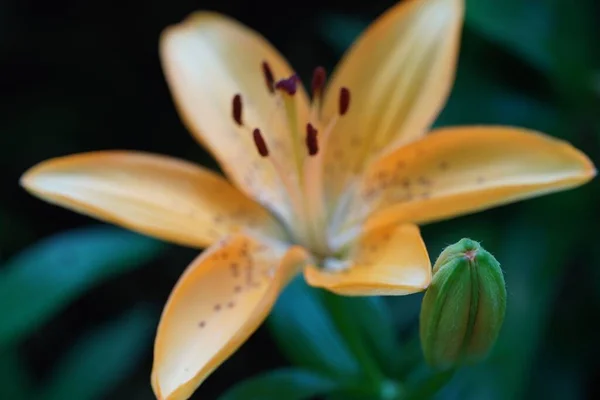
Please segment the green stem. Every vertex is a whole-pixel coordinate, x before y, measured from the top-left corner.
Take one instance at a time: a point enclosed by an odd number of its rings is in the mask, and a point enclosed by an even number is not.
[[[371,383],[371,387],[379,389],[382,383],[386,381],[386,378],[372,354],[368,350],[365,345],[365,340],[360,333],[361,326],[357,326],[356,322],[351,314],[351,310],[343,304],[343,298],[339,296],[325,293],[325,301],[330,304],[330,309],[335,323],[343,334],[349,347],[359,362],[367,379]]]

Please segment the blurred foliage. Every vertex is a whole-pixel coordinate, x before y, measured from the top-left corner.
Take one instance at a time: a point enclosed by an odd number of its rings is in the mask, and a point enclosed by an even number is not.
[[[118,274],[140,266],[158,255],[165,246],[160,242],[117,228],[103,226],[77,229],[54,236],[30,247],[6,263],[0,271],[0,309],[3,316],[0,326],[0,348],[5,346],[34,330],[83,293],[91,286]]]
[[[156,322],[156,315],[148,310],[138,309],[129,312],[104,326],[97,328],[85,338],[74,344],[73,348],[58,362],[49,380],[49,384],[36,398],[43,400],[60,400],[72,398],[82,400],[90,400],[106,398],[113,386],[124,380],[137,366],[154,331],[154,326]]]
[[[278,400],[284,398],[287,400],[304,400],[313,398],[316,396],[326,394],[336,390],[337,386],[336,381],[312,371],[299,369],[281,369],[269,372],[260,376],[251,378],[237,385],[218,399],[221,400],[242,400],[251,399]]]
[[[149,383],[153,336],[159,312],[177,278],[196,253],[190,249],[168,248],[156,241],[111,227],[92,226],[89,219],[40,202],[18,188],[18,178],[26,168],[44,159],[70,153],[111,148],[139,149],[188,158],[213,167],[215,163],[193,141],[179,122],[161,73],[157,52],[157,37],[163,28],[199,8],[209,8],[234,16],[262,32],[287,56],[306,79],[316,64],[331,68],[363,28],[394,2],[386,0],[353,3],[309,0],[275,8],[268,2],[219,1],[125,2],[90,3],[65,0],[54,2],[8,0],[0,4],[1,81],[5,98],[0,113],[0,152],[3,193],[0,203],[0,399],[152,399]],[[500,260],[506,276],[509,298],[505,325],[491,357],[477,366],[438,374],[423,366],[419,345],[414,339],[421,296],[363,299],[339,298],[294,281],[278,302],[267,324],[202,386],[195,398],[228,400],[243,399],[427,399],[506,400],[530,398],[575,399],[600,398],[597,364],[600,353],[594,322],[600,315],[600,253],[596,243],[600,198],[597,181],[581,188],[422,228],[432,259],[447,245],[467,236],[479,241]],[[448,104],[435,125],[491,123],[525,126],[567,139],[600,164],[600,4],[592,0],[467,0],[467,11],[456,83]]]

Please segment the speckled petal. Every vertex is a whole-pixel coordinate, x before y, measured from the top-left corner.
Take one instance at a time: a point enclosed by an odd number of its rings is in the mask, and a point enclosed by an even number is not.
[[[242,229],[254,230],[273,237],[282,237],[283,233],[279,224],[268,212],[216,174],[199,166],[174,158],[138,152],[105,151],[73,155],[42,162],[25,173],[21,179],[21,184],[31,193],[47,201],[102,220],[120,225],[135,231],[175,243],[197,247],[204,247],[224,236]]]
[[[372,24],[346,54],[334,73],[324,99],[323,112],[326,118],[338,112],[338,97],[341,86],[349,88],[351,95],[350,111],[339,119],[328,144],[325,164],[328,193],[334,199],[347,188],[353,177],[362,172],[369,161],[390,148],[413,140],[425,134],[443,106],[450,91],[454,78],[464,11],[464,0],[405,0],[390,9]]]
[[[163,312],[156,336],[152,377],[153,390],[159,400],[187,400],[209,374],[234,352],[258,327],[267,316],[279,293],[292,276],[302,267],[305,256],[304,251],[296,247],[289,248],[273,243],[265,243],[248,236],[236,235],[214,245],[191,263],[175,287]]]
[[[353,215],[373,214],[367,222],[369,228],[402,222],[424,223],[482,210],[495,206],[578,186],[588,182],[596,173],[594,166],[584,154],[565,142],[539,133],[516,128],[502,127],[456,127],[436,130],[426,137],[378,160],[364,175],[360,192]]]
[[[347,260],[339,262],[346,268],[336,270],[320,269],[310,266],[305,269],[305,279],[312,286],[324,288],[340,295],[353,296],[388,295],[405,295],[421,291],[427,288],[431,280],[431,266],[427,251],[419,232],[418,226],[408,224],[400,226],[388,226],[366,232],[362,236],[351,250]]]
[[[285,190],[280,178],[270,161],[260,156],[252,137],[252,131],[255,127],[260,129],[271,153],[279,155],[281,173],[290,174],[295,170],[291,139],[282,100],[270,92],[263,73],[262,62],[268,62],[276,80],[293,75],[292,69],[281,55],[258,33],[228,17],[213,12],[196,12],[182,22],[165,29],[161,37],[160,52],[164,72],[180,115],[195,138],[212,152],[229,178],[246,193],[278,214],[285,219],[290,220],[290,209]],[[308,114],[308,102],[306,93],[300,84],[294,96],[298,127],[306,123]],[[233,117],[232,102],[236,93],[241,95],[241,119],[245,127],[238,126]]]

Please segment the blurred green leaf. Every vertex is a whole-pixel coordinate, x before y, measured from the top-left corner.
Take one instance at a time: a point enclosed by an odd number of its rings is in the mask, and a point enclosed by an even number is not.
[[[145,353],[151,350],[151,341],[157,317],[147,309],[134,309],[121,317],[92,332],[75,344],[54,369],[53,373],[48,385],[37,398],[41,400],[63,400],[67,399],[88,400],[93,400],[105,398],[115,386],[122,382],[135,370]]]
[[[32,398],[32,381],[26,370],[22,359],[20,359],[16,349],[7,349],[4,351],[0,352],[0,399],[23,400],[28,400]]]
[[[78,229],[56,235],[38,242],[11,259],[0,271],[0,347],[5,346],[32,331],[44,323],[69,303],[93,285],[140,266],[159,255],[165,245],[155,240],[134,233],[110,226],[97,226]]]
[[[340,385],[334,380],[330,378],[308,370],[293,368],[270,371],[261,375],[248,379],[238,384],[229,390],[218,399],[221,400],[245,400],[249,399],[272,400],[298,400],[311,399],[317,396],[321,396],[337,389]]]
[[[319,296],[318,290],[310,287],[299,277],[290,283],[277,302],[268,320],[269,327],[282,352],[296,365],[312,370],[335,376],[342,376],[350,379],[360,374],[360,367],[328,313]]]
[[[413,371],[412,381],[404,387],[406,392],[401,398],[403,400],[425,400],[430,399],[438,393],[440,389],[441,389],[451,381],[456,371],[452,369],[441,371],[435,371],[424,365]]]
[[[556,0],[533,1],[513,0],[504,0],[500,2],[496,0],[466,0],[466,16],[465,23],[491,40],[500,44],[523,58],[541,71],[546,72],[551,70],[553,62],[550,51],[550,38],[553,28],[554,9]]]
[[[487,44],[473,35],[464,37],[455,81],[448,101],[435,123],[436,126],[446,126],[472,124],[494,124],[518,126],[548,132],[554,131],[559,124],[559,113],[555,106],[546,100],[527,94],[512,84],[510,78],[499,73],[496,60],[490,60],[485,57]]]
[[[384,375],[393,376],[398,369],[398,365],[404,354],[397,338],[392,316],[383,297],[345,297],[326,292],[322,293],[326,305],[341,334],[371,380],[379,384],[384,380]]]
[[[600,62],[600,49],[597,45],[598,29],[596,23],[599,5],[593,0],[583,0],[576,3],[566,0],[525,1],[517,0],[505,0],[501,2],[494,0],[467,0],[466,24],[484,36],[511,51],[557,82],[562,98],[579,105],[589,102],[593,95],[594,73]]]
[[[325,13],[317,20],[317,27],[324,39],[340,55],[347,50],[354,41],[368,25],[370,22],[358,16],[329,13]]]
[[[559,91],[564,99],[571,103],[574,107],[583,108],[592,115],[597,115],[596,111],[599,105],[600,98],[595,91],[597,69],[600,68],[600,46],[598,46],[598,39],[600,32],[597,22],[600,9],[596,0],[579,0],[576,6],[569,0],[556,0],[557,4],[555,13],[556,15],[552,38],[551,50],[555,60],[554,71]]]
[[[472,125],[473,124],[507,125],[518,126],[547,132],[555,130],[558,124],[558,112],[551,104],[510,88],[509,84],[493,77],[486,76],[486,68],[469,59],[465,56],[461,61],[454,86],[447,104],[435,123],[436,126]]]

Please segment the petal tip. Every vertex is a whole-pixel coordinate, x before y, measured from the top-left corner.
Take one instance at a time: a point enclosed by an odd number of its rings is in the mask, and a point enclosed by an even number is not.
[[[586,166],[587,172],[586,177],[588,178],[587,181],[589,181],[596,177],[598,172],[596,167],[590,159],[586,156],[587,165]]]
[[[20,186],[26,190],[29,191],[29,189],[31,178],[31,170],[27,170],[27,171],[23,173],[20,177],[18,182],[19,186]]]
[[[39,177],[43,169],[43,166],[49,161],[44,161],[36,165],[35,165],[27,170],[20,176],[19,181],[19,185],[29,193],[36,196],[38,195],[38,188],[36,188],[36,181],[37,181],[36,177]]]
[[[579,160],[581,167],[580,178],[580,182],[582,185],[589,182],[596,177],[597,173],[597,169],[592,160],[582,151],[573,146],[569,143],[565,142],[574,158]]]
[[[431,283],[431,278],[432,280],[431,273],[432,272],[430,272],[427,277],[426,282],[420,285],[421,291],[423,291],[427,290]],[[431,266],[429,269],[431,270]]]

